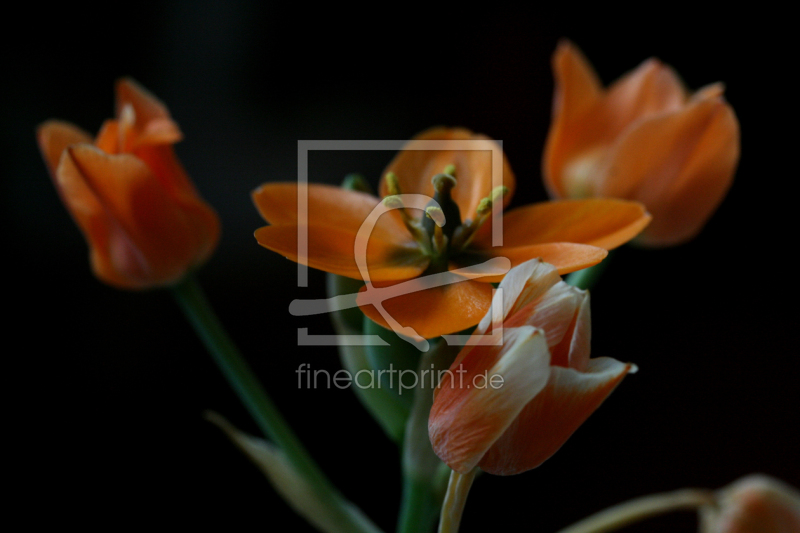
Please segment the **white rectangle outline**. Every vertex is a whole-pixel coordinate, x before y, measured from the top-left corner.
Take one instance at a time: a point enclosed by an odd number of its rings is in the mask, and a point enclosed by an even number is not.
[[[401,151],[411,142],[407,140],[298,140],[298,192],[297,199],[298,219],[297,263],[298,287],[308,287],[308,266],[303,263],[308,261],[308,153],[313,150],[342,151]],[[492,187],[488,193],[503,185],[503,140],[497,140],[487,143],[486,139],[424,140],[416,139],[413,150],[429,150],[490,151],[492,164]],[[298,328],[298,345],[387,345],[380,337],[367,335],[357,340],[357,335],[310,335],[307,328]],[[493,323],[499,326],[494,329],[490,335],[481,335],[486,341],[458,335],[442,335],[449,345],[483,344],[498,345],[502,343],[502,313],[502,307],[494,304],[495,300],[502,301],[497,289],[493,289],[492,307]],[[502,246],[502,202],[493,202],[492,210],[492,247]],[[415,193],[419,191],[406,191]]]

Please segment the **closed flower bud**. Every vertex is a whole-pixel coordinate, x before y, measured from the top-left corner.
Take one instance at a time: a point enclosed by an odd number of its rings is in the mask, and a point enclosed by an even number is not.
[[[219,222],[216,213],[200,197],[175,155],[172,146],[183,137],[163,104],[129,78],[117,82],[117,117],[107,121],[94,141],[87,133],[68,123],[54,120],[47,121],[38,128],[37,135],[40,148],[60,197],[88,241],[93,272],[102,281],[117,288],[140,289],[171,285],[181,280],[188,271],[204,262],[214,250],[219,237]]]

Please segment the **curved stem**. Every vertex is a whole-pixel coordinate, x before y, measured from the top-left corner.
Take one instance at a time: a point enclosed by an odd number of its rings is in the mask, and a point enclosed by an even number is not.
[[[457,533],[459,529],[461,519],[469,492],[476,475],[479,471],[478,467],[465,474],[452,471],[447,491],[442,507],[438,533]]]
[[[374,533],[377,529],[366,529],[362,523],[355,521],[347,510],[348,504],[319,468],[284,419],[225,330],[193,275],[189,275],[172,289],[175,299],[216,363],[248,411],[264,434],[277,444],[298,475],[302,476],[314,489],[318,498],[327,505],[336,516],[354,532]]]
[[[713,496],[710,491],[691,489],[684,489],[676,491],[640,497],[606,509],[558,532],[559,533],[604,533],[617,529],[646,518],[671,511],[686,509],[695,509],[713,503]]]

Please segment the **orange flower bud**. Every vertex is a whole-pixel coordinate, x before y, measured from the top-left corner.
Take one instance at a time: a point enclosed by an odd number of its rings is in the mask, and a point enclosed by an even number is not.
[[[68,123],[51,120],[38,127],[37,135],[40,148],[60,197],[88,241],[92,268],[96,276],[105,283],[119,288],[138,289],[169,285],[178,282],[188,271],[204,262],[214,249],[219,237],[219,220],[212,208],[202,200],[175,156],[172,145],[183,137],[163,104],[132,80],[124,79],[116,83],[117,118],[105,122],[94,143],[88,134]]]
[[[569,42],[562,42],[555,53],[553,60],[555,87],[552,122],[543,159],[543,176],[551,196],[558,198],[608,197],[635,200],[645,205],[654,219],[636,241],[651,246],[675,245],[691,239],[699,232],[721,202],[730,186],[739,160],[740,146],[739,124],[732,108],[724,99],[722,84],[710,85],[690,95],[674,71],[655,59],[650,59],[606,89],[579,50]]]

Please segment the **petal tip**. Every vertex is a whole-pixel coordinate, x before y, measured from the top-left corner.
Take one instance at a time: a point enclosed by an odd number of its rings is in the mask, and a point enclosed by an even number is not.
[[[554,62],[558,62],[561,59],[567,56],[572,55],[580,55],[579,47],[572,42],[569,38],[563,37],[558,40],[553,56]]]

